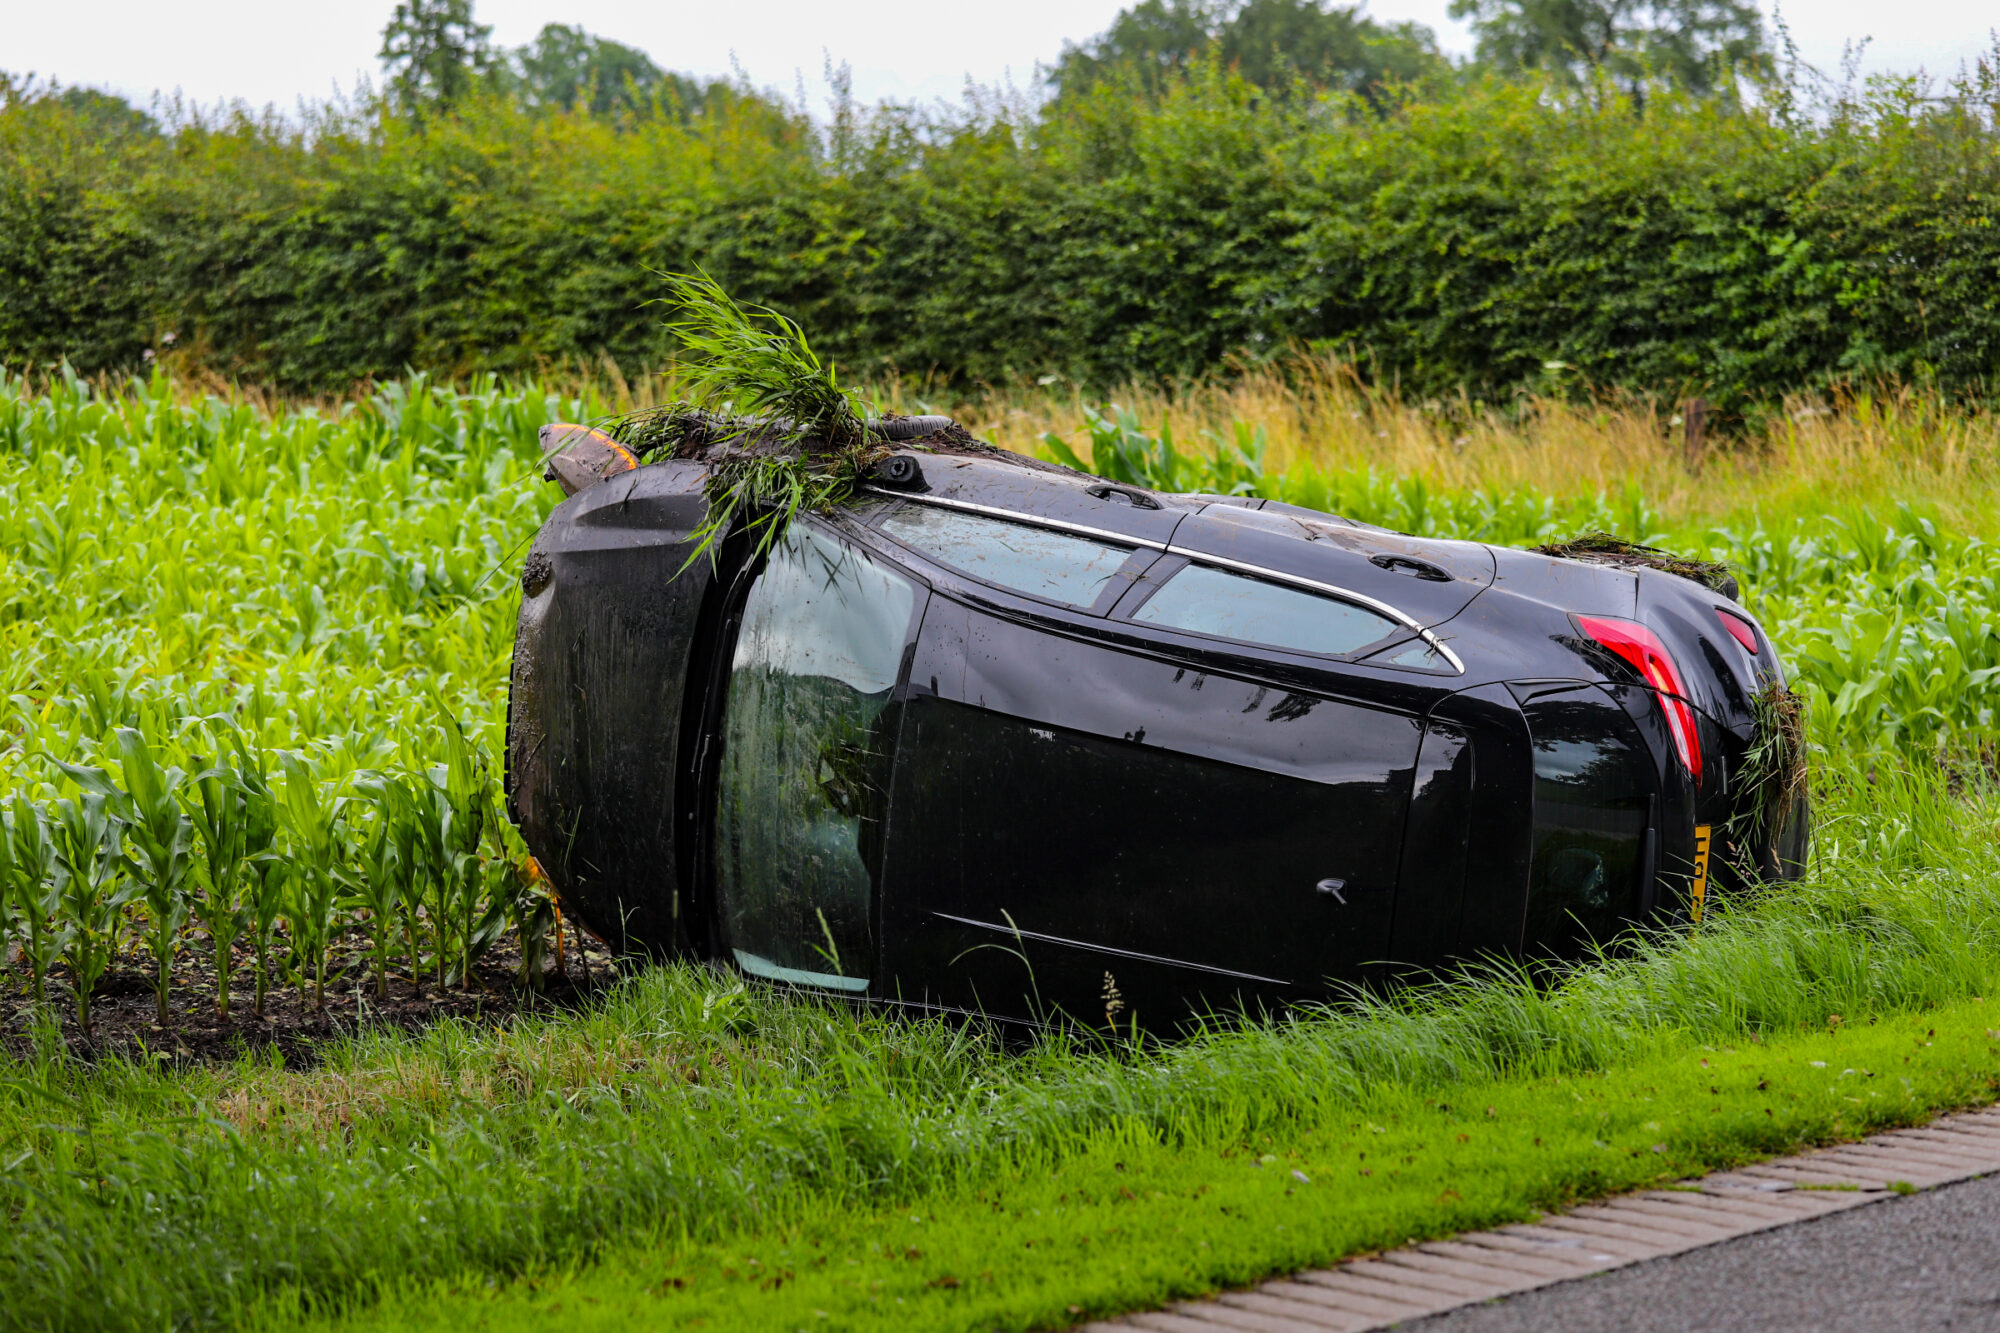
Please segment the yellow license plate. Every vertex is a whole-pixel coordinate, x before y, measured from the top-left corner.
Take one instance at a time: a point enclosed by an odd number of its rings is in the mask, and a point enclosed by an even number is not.
[[[1698,924],[1703,918],[1711,845],[1711,825],[1697,825],[1695,829],[1695,848],[1694,871],[1691,886],[1691,919]]]

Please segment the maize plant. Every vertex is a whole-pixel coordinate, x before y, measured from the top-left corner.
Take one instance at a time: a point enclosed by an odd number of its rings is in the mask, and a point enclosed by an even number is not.
[[[455,721],[448,721],[444,731],[446,762],[432,770],[432,781],[442,795],[448,817],[440,823],[444,892],[441,902],[441,928],[450,931],[457,957],[457,974],[462,984],[469,979],[473,964],[499,934],[507,913],[503,893],[487,893],[489,866],[482,853],[487,834],[494,821],[497,789],[487,755],[469,744]]]
[[[447,794],[428,774],[407,784],[406,821],[402,825],[410,849],[405,863],[412,874],[410,897],[412,908],[410,923],[420,913],[426,920],[432,936],[433,954],[430,964],[438,990],[446,989],[451,973],[451,938],[446,925],[453,917],[455,879],[452,872],[453,810]],[[415,942],[411,944],[413,962]]]
[[[332,938],[339,922],[341,867],[349,853],[344,819],[346,798],[327,795],[307,761],[296,752],[282,755],[283,779],[277,803],[288,865],[287,886],[282,910],[296,967],[313,978],[313,1007],[323,1010],[325,978]]]
[[[254,1014],[262,1019],[272,974],[271,959],[286,896],[288,866],[277,845],[279,822],[276,804],[260,754],[238,747],[235,780],[242,802],[242,820],[244,865],[242,922],[252,948],[254,973]]]
[[[53,803],[54,844],[61,869],[60,905],[65,921],[60,958],[70,973],[80,1026],[87,1035],[91,1030],[91,1002],[96,986],[116,955],[120,918],[133,893],[121,842],[122,824],[110,815],[108,796],[87,790],[77,801],[62,797]]]
[[[0,890],[11,897],[22,958],[29,968],[32,992],[37,1005],[46,1004],[46,972],[62,950],[64,929],[61,908],[64,870],[38,805],[18,793],[13,796],[5,813],[5,830],[11,851],[0,871],[8,877]]]
[[[203,770],[191,780],[190,809],[201,852],[199,867],[200,891],[194,903],[194,914],[209,937],[215,960],[218,1015],[229,1015],[234,946],[245,924],[241,890],[249,854],[247,847],[249,801],[237,771],[224,765]]]
[[[11,832],[13,815],[6,809],[0,806],[0,968],[4,968],[12,952],[18,917],[15,891],[14,850]]]
[[[193,825],[180,804],[180,788],[186,775],[177,767],[161,768],[141,732],[123,726],[114,732],[124,789],[117,787],[103,770],[79,765],[61,765],[86,791],[105,797],[109,817],[122,823],[126,853],[147,914],[142,939],[154,963],[158,1022],[168,1023],[173,964],[190,914],[189,878],[193,869]]]
[[[381,817],[393,839],[398,866],[402,874],[398,906],[413,990],[421,995],[424,974],[419,949],[419,930],[422,903],[433,875],[429,841],[425,835],[422,819],[424,807],[418,786],[402,776],[381,779],[375,787]]]
[[[378,780],[370,779],[362,788],[365,793],[377,796],[375,816],[354,840],[359,859],[349,878],[352,889],[350,901],[367,914],[377,998],[388,995],[388,964],[395,947],[399,909],[404,901],[407,875],[387,802],[380,799]]]

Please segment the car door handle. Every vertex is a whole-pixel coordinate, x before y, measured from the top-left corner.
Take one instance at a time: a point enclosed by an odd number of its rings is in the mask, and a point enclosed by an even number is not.
[[[1451,575],[1443,569],[1427,561],[1408,556],[1388,554],[1377,554],[1369,558],[1371,563],[1386,571],[1407,573],[1426,581],[1451,582]]]
[[[1114,497],[1138,509],[1159,510],[1162,505],[1152,496],[1133,488],[1109,484],[1098,484],[1086,488],[1086,493],[1101,500],[1109,500]]]

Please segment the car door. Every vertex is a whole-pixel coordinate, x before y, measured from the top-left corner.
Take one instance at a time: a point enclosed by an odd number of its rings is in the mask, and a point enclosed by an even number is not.
[[[1341,660],[1402,636],[1403,628],[1352,604],[1114,540],[1052,534],[1020,540],[1024,528],[989,517],[941,519],[913,504],[903,530],[884,529],[944,566],[916,648],[898,776],[887,895],[897,919],[895,969],[904,999],[1020,1017],[1168,1027],[1205,1008],[1261,1007],[1324,994],[1388,951],[1404,816],[1427,694],[1389,688],[1372,699],[1343,682]],[[1042,551],[1025,569],[995,572],[986,551],[1008,545]],[[982,576],[954,583],[950,570]]]
[[[713,793],[708,865],[714,950],[754,977],[852,994],[867,993],[878,974],[882,837],[901,716],[900,682],[926,594],[919,584],[813,520],[799,520],[774,543],[728,621],[733,638],[711,735],[720,744],[707,778]]]

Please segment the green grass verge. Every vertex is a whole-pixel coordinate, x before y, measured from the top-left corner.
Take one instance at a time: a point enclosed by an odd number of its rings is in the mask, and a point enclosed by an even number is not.
[[[199,1328],[294,1322],[301,1312],[356,1315],[434,1283],[477,1289],[661,1251],[687,1256],[690,1278],[731,1265],[784,1292],[811,1274],[805,1250],[850,1235],[839,1269],[881,1268],[866,1242],[927,1257],[889,1265],[947,1314],[1004,1276],[1009,1227],[1048,1224],[1059,1247],[1078,1225],[1095,1237],[1073,1272],[1009,1285],[1019,1322],[1076,1304],[1115,1305],[1330,1257],[1345,1248],[1485,1220],[1458,1207],[1523,1208],[1585,1181],[1607,1188],[1695,1165],[1665,1126],[1733,1122],[1729,1100],[1668,1077],[1673,1063],[1709,1046],[1767,1060],[1764,1042],[1863,1043],[2000,990],[2000,858],[1992,799],[1978,781],[1954,794],[1939,769],[1823,770],[1815,873],[1806,883],[1718,909],[1698,931],[1662,931],[1556,977],[1504,972],[1151,1048],[1096,1050],[1055,1039],[1008,1051],[976,1029],[896,1019],[754,987],[701,968],[644,971],[586,1013],[531,1015],[498,1030],[450,1023],[420,1035],[374,1032],[332,1049],[312,1071],[255,1064],[195,1071],[45,1058],[0,1067],[0,1330]],[[1873,1047],[1840,1058],[1878,1074],[1819,1119],[1783,1106],[1715,1150],[1734,1154],[1860,1126],[1849,1104],[1914,1114],[1980,1094],[1972,1058],[1911,1042],[1907,1067]],[[1172,1229],[1272,1180],[1300,1222],[1271,1214],[1193,1268]],[[1503,1138],[1467,1138],[1499,1150],[1480,1184],[1477,1149],[1432,1142],[1414,1128],[1437,1099],[1480,1128],[1544,1138],[1545,1175],[1521,1175]],[[1426,1146],[1344,1180],[1337,1165],[1366,1121]],[[1620,1088],[1655,1088],[1653,1110],[1597,1122],[1575,1099],[1599,1097],[1608,1113]],[[1562,1164],[1556,1146],[1598,1140],[1647,1151]],[[1370,1199],[1405,1176],[1417,1202],[1459,1192],[1430,1214]],[[1058,1220],[1086,1196],[1143,1222]],[[893,1219],[936,1213],[943,1242],[910,1239]],[[1130,1208],[1176,1181],[1209,1197]],[[1222,1151],[1276,1155],[1284,1179]],[[760,1271],[730,1264],[765,1250]]]
[[[1718,1046],[1693,1043],[1609,1072],[1473,1082],[1431,1096],[1387,1087],[1316,1122],[1235,1142],[1167,1145],[1144,1126],[1108,1126],[1059,1167],[872,1213],[826,1210],[765,1235],[703,1245],[657,1241],[620,1246],[590,1268],[543,1272],[498,1289],[448,1282],[399,1291],[346,1327],[481,1330],[660,1327],[949,1330],[1046,1328],[1189,1296],[1418,1239],[1528,1219],[1541,1210],[1927,1119],[1944,1109],[1992,1100],[2000,1086],[2000,1034],[1988,1028],[1997,1007],[1974,1001],[1854,1028]]]

